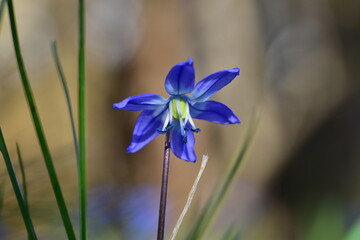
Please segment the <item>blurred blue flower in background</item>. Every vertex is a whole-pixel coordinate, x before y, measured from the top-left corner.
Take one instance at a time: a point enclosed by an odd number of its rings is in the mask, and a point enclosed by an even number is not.
[[[94,237],[94,239],[125,239],[129,240],[144,239],[149,239],[156,234],[157,220],[154,216],[158,215],[158,189],[150,184],[138,185],[131,188],[120,188],[117,186],[109,184],[104,184],[92,189],[89,193],[89,216],[91,228],[90,229],[90,235]],[[114,235],[116,238],[109,237]]]
[[[165,89],[171,96],[166,99],[161,96],[154,94],[146,94],[129,97],[118,103],[113,104],[114,110],[144,111],[138,117],[134,130],[131,143],[127,149],[127,152],[132,153],[139,150],[160,134],[165,134],[172,128],[171,149],[178,158],[188,161],[195,162],[197,157],[194,150],[195,139],[193,133],[201,131],[196,127],[193,118],[223,124],[231,124],[240,123],[238,117],[225,105],[216,101],[207,101],[212,95],[231,82],[240,73],[240,69],[236,68],[220,71],[210,75],[199,82],[194,87],[195,73],[193,66],[193,59],[176,64],[170,71],[165,80]]]

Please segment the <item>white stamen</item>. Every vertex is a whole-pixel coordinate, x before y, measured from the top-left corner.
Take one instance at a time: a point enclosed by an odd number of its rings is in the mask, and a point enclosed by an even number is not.
[[[173,119],[173,115],[172,104],[170,100],[169,105],[169,114],[170,118],[169,119],[169,123],[172,124]]]
[[[184,136],[185,136],[185,128],[186,120],[184,123],[184,119],[182,117],[182,113],[180,103],[180,99],[176,99],[176,102],[177,112],[179,116],[181,135]]]
[[[184,122],[182,118],[179,119],[180,121],[181,135],[184,136],[185,136],[185,126]]]
[[[166,114],[166,116],[162,130],[163,131],[165,131],[167,126],[168,126],[170,119],[170,115],[168,114]]]
[[[189,121],[189,117],[190,119],[191,117],[189,113],[189,105],[187,102],[186,105],[185,114],[186,114],[185,118],[184,122],[185,120],[185,124]]]
[[[193,120],[190,114],[189,108],[189,104],[187,104],[186,109],[186,113],[187,121],[189,122],[193,129],[197,129]]]

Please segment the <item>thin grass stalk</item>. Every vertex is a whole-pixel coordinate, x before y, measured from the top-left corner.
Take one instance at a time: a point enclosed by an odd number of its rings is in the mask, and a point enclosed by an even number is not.
[[[79,100],[79,156],[80,161],[78,171],[79,171],[80,193],[80,236],[81,240],[87,240],[87,203],[86,174],[86,109],[86,99],[85,64],[85,0],[79,0],[79,41],[78,64],[78,70]]]
[[[23,163],[22,156],[20,150],[19,144],[17,142],[16,144],[16,149],[19,163],[21,176],[22,178],[22,185],[23,193],[24,203],[28,211],[30,212],[29,204],[28,199],[27,183],[26,179],[25,168]],[[31,239],[29,235],[28,238],[29,240]]]
[[[170,153],[170,148],[171,130],[169,130],[166,135],[165,139],[164,154],[163,166],[162,177],[161,192],[160,197],[159,216],[158,223],[158,227],[157,240],[164,240],[165,225],[166,209],[167,197],[168,179],[169,175]]]
[[[57,203],[61,216],[66,232],[68,239],[72,240],[76,238],[63,195],[61,189],[51,155],[47,143],[42,126],[41,122],[35,102],[29,81],[27,75],[25,65],[22,56],[18,36],[15,17],[12,0],[7,0],[9,16],[13,41],[18,67],[22,82],[23,87],[35,128],[38,139],[45,162],[51,183]]]
[[[257,123],[255,122],[249,128],[244,142],[237,157],[234,162],[230,166],[228,172],[224,175],[224,180],[220,181],[219,185],[210,199],[204,209],[195,223],[195,224],[186,238],[188,240],[198,240],[205,235],[206,231],[213,221],[215,217],[233,182],[239,169],[240,165],[246,154],[249,147],[254,134]]]
[[[75,151],[77,162],[79,165],[79,148],[78,141],[73,113],[70,95],[68,88],[67,82],[65,76],[59,56],[57,50],[57,46],[55,41],[54,40],[51,44],[51,49],[53,57],[57,70],[64,92],[66,99],[67,106],[71,125],[72,132]]]
[[[186,214],[187,213],[190,206],[193,198],[197,189],[199,183],[206,166],[208,161],[208,157],[207,155],[203,155],[200,169],[197,176],[189,193],[187,201],[183,210],[173,230],[170,240],[175,240],[176,237],[180,227]]]
[[[37,238],[33,225],[29,212],[24,200],[19,183],[18,182],[10,157],[8,152],[1,128],[0,129],[0,150],[2,153],[6,166],[8,174],[10,178],[13,189],[14,192],[18,203],[25,226],[28,234],[28,238],[32,240],[36,240]]]
[[[25,170],[23,162],[22,157],[18,143],[16,143],[17,156],[18,156],[19,163],[22,179],[22,183],[23,195],[25,203],[27,207],[28,208],[29,208],[28,199],[27,183],[26,178]]]

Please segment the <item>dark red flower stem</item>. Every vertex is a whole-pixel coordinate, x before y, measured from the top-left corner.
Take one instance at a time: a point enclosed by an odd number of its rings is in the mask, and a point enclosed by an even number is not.
[[[165,223],[166,207],[167,195],[168,179],[169,173],[170,153],[170,144],[171,130],[168,130],[166,136],[164,152],[164,159],[162,175],[161,193],[160,198],[159,216],[158,225],[158,229],[157,240],[163,240],[164,238]]]

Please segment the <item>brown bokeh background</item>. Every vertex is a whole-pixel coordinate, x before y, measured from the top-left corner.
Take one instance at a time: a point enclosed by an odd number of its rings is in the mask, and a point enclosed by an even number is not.
[[[137,153],[127,154],[125,150],[130,141],[133,127],[138,113],[112,110],[112,104],[132,95],[154,93],[167,96],[163,86],[166,74],[173,65],[190,57],[195,60],[196,82],[215,71],[236,67],[241,67],[241,75],[213,97],[226,104],[243,120],[240,125],[224,126],[198,121],[197,124],[203,131],[197,135],[196,151],[198,155],[209,154],[209,162],[192,207],[192,215],[201,209],[230,158],[234,156],[254,114],[260,120],[256,136],[215,228],[215,237],[235,221],[243,233],[244,239],[311,239],[306,237],[315,214],[325,201],[333,209],[341,209],[343,231],[347,230],[359,212],[359,190],[360,97],[359,93],[360,35],[360,3],[354,0],[345,2],[337,0],[312,1],[258,0],[254,1],[176,0],[165,1],[89,0],[87,4],[87,132],[90,235],[92,239],[152,239],[155,231],[162,162],[163,136],[159,137]],[[62,187],[75,223],[77,218],[77,187],[76,166],[69,119],[64,96],[50,52],[50,41],[56,40],[75,110],[77,99],[77,6],[74,1],[20,0],[15,2],[18,27],[25,63]],[[19,143],[25,163],[28,182],[30,207],[41,239],[64,239],[64,233],[22,89],[14,54],[6,10],[0,28],[0,123],[15,162],[16,158],[15,142]],[[181,210],[200,164],[187,163],[172,156],[169,195],[168,233]],[[0,239],[25,239],[21,219],[4,165],[0,162],[1,184],[5,197],[0,220]],[[147,216],[135,211],[140,205],[150,208]],[[332,238],[340,239],[342,232]]]

